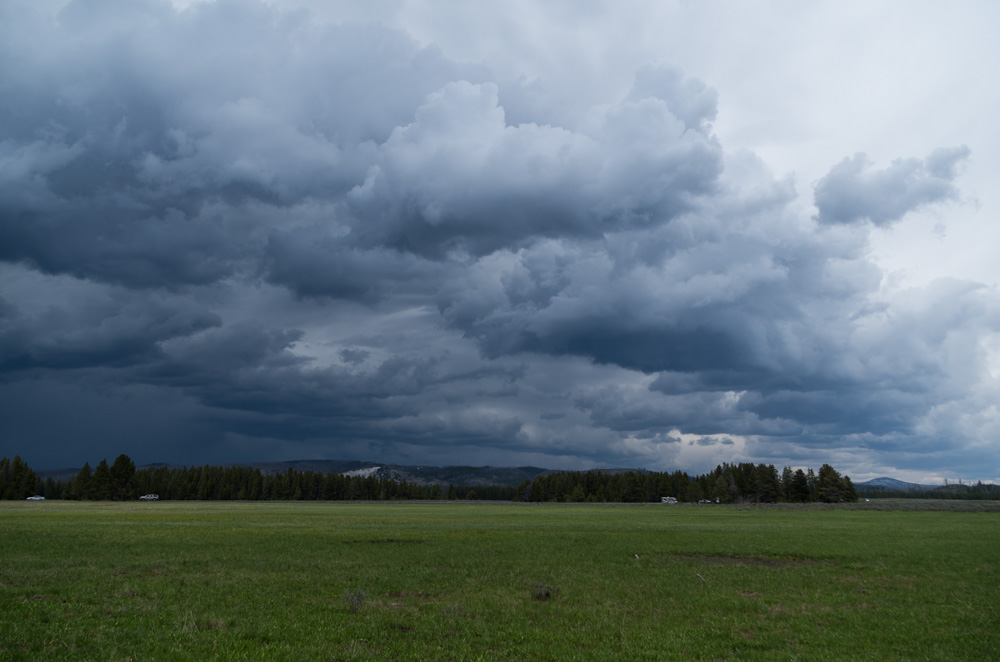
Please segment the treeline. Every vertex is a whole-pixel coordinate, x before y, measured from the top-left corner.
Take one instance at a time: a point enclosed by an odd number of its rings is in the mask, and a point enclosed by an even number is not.
[[[895,489],[873,486],[863,486],[858,488],[859,496],[869,498],[937,499],[974,500],[1000,500],[1000,486],[994,484],[978,482],[970,484],[950,484],[940,487],[925,489]]]
[[[691,476],[685,472],[643,472],[633,471],[612,473],[599,471],[579,472],[553,472],[539,476],[518,486],[514,500],[540,502],[554,501],[579,502],[659,502],[663,496],[671,496],[682,502],[708,501],[722,503],[833,502],[857,501],[857,493],[849,477],[844,476],[825,463],[819,471],[785,468],[779,473],[774,465],[745,463],[735,464],[723,463],[707,474]]]
[[[103,458],[93,470],[88,462],[68,481],[39,480],[18,456],[10,464],[22,467],[17,489],[4,490],[7,481],[3,469],[9,461],[5,458],[0,466],[0,493],[4,498],[23,499],[35,494],[51,499],[84,500],[133,500],[144,494],[157,494],[161,499],[184,500],[382,500],[419,499],[423,500],[468,499],[511,500],[514,493],[514,487],[492,486],[419,485],[415,483],[375,477],[355,477],[332,473],[289,470],[271,475],[254,468],[236,466],[166,467],[148,467],[137,469],[130,458],[123,454],[111,465]],[[23,478],[25,470],[30,472],[30,478]]]
[[[158,494],[162,500],[411,500],[474,499],[537,502],[657,502],[667,495],[686,502],[710,501],[722,503],[837,502],[858,500],[851,480],[825,463],[818,471],[786,468],[779,473],[773,465],[745,463],[723,464],[707,474],[692,476],[684,472],[650,472],[558,471],[540,475],[515,487],[426,484],[370,476],[354,477],[340,474],[293,470],[272,474],[254,468],[234,466],[169,467],[163,466],[137,469],[131,459],[122,453],[111,465],[103,458],[93,470],[88,462],[68,481],[41,480],[19,457],[0,460],[0,499],[24,499],[35,494],[50,499],[92,500],[133,500],[144,494]]]

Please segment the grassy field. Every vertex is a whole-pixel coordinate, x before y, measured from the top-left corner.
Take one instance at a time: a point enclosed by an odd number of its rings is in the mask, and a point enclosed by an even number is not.
[[[1000,656],[1000,513],[773,508],[405,503],[48,503],[0,502],[0,660],[474,660],[478,659],[583,660],[990,660]]]

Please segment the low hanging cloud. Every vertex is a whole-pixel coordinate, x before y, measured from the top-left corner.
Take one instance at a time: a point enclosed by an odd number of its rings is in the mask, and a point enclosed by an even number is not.
[[[0,164],[0,396],[19,409],[2,423],[3,455],[18,452],[37,464],[60,467],[126,451],[141,463],[340,457],[421,463],[535,464],[554,467],[641,466],[703,470],[714,462],[747,460],[816,465],[835,457],[880,466],[937,461],[947,451],[980,446],[999,425],[994,408],[1000,308],[994,289],[952,279],[889,296],[882,289],[883,273],[869,256],[869,232],[924,206],[956,200],[966,146],[874,169],[863,154],[838,163],[815,187],[816,219],[801,215],[794,180],[775,178],[759,156],[727,150],[712,130],[722,99],[710,84],[670,66],[643,65],[621,95],[542,118],[522,104],[514,122],[502,101],[525,92],[493,78],[488,63],[464,64],[398,30],[375,24],[333,24],[261,2],[199,2],[184,10],[153,1],[110,12],[105,3],[73,0],[54,16],[25,2],[8,7],[0,28],[3,57],[20,65],[1,70]],[[547,108],[544,79],[529,83],[539,108]],[[139,435],[142,420],[157,421],[157,434]]]
[[[219,316],[203,306],[184,298],[164,293],[143,293],[117,288],[107,288],[66,277],[46,277],[35,274],[23,275],[4,270],[9,283],[19,276],[22,282],[14,284],[11,299],[0,298],[0,369],[15,372],[43,368],[53,370],[112,367],[121,368],[144,363],[162,356],[162,344],[172,339],[194,335],[222,324]]]
[[[818,221],[825,223],[853,223],[867,220],[878,226],[886,226],[898,221],[908,213],[935,203],[959,199],[959,190],[954,184],[960,164],[970,156],[972,150],[964,146],[937,149],[924,159],[908,158],[895,160],[886,168],[873,171],[872,164],[865,154],[860,153],[837,164],[815,185],[815,204],[819,210]]]

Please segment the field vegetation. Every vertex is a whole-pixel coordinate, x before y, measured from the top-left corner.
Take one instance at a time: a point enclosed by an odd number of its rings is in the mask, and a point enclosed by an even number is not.
[[[1000,558],[996,553],[1000,514],[983,503],[973,512],[879,510],[892,504],[739,506],[679,505],[256,502],[9,502],[0,505],[0,660],[476,660],[635,660],[694,659],[717,660],[987,660],[1000,651]]]

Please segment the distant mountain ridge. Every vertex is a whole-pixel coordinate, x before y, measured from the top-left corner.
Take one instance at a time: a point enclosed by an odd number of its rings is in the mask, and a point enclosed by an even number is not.
[[[288,462],[250,463],[239,465],[259,468],[262,472],[279,473],[291,468],[297,471],[312,471],[320,473],[336,473],[393,480],[399,482],[405,481],[419,485],[434,485],[487,486],[491,485],[514,486],[550,471],[544,468],[525,466],[520,467],[466,466],[399,465],[373,462],[334,460],[297,460]]]
[[[295,460],[280,462],[236,463],[225,466],[248,466],[269,473],[279,473],[291,468],[297,471],[312,471],[320,473],[337,473],[354,476],[382,478],[424,485],[489,486],[516,486],[537,476],[562,471],[532,466],[506,467],[455,465],[444,466],[426,465],[401,465],[366,461],[344,460]],[[610,474],[616,474],[629,472],[648,473],[647,469],[627,468],[594,468],[589,470]]]
[[[935,485],[919,484],[902,481],[888,477],[879,477],[865,482],[854,483],[856,488],[879,488],[902,491],[917,490],[931,490],[943,487],[942,485]]]
[[[241,462],[214,464],[208,466],[237,467],[246,467],[258,469],[263,473],[273,475],[292,469],[299,472],[332,473],[347,475],[354,477],[372,477],[427,486],[437,484],[443,486],[516,486],[537,476],[560,470],[529,466],[521,467],[405,465],[367,461],[330,459],[326,460],[302,460],[259,462]],[[59,481],[70,481],[79,469],[66,468],[53,470],[42,470],[35,473],[44,479],[49,477]],[[176,464],[157,462],[140,465],[137,469],[147,469],[164,467],[169,469],[203,465]],[[596,468],[592,470],[613,474],[633,471],[643,473],[646,469],[620,468]]]
[[[354,460],[293,460],[280,462],[260,462],[228,463],[221,466],[237,466],[255,468],[266,474],[282,473],[290,469],[300,472],[334,473],[360,477],[372,477],[422,485],[491,486],[516,486],[525,481],[551,471],[544,468],[528,466],[517,467],[404,465]]]

